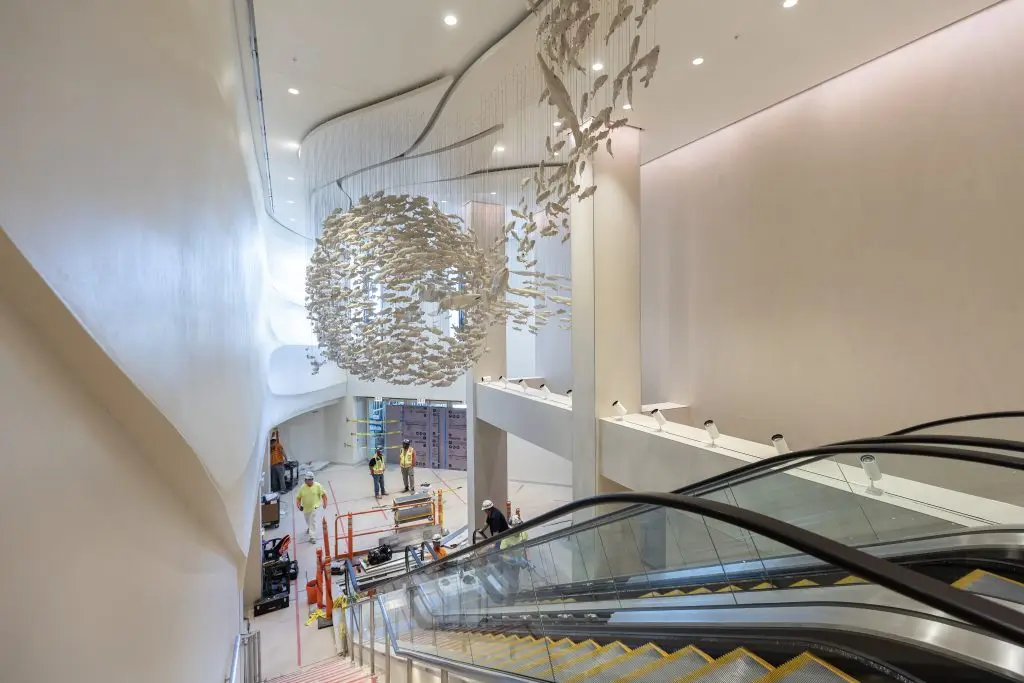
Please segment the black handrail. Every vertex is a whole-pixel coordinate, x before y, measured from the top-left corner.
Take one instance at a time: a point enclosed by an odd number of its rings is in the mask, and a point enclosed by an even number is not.
[[[926,429],[953,424],[995,419],[1012,418],[1024,418],[1024,411],[999,411],[995,412],[978,413],[940,419],[923,423],[892,432],[887,436],[897,436],[906,435]]]
[[[854,575],[916,600],[925,605],[983,628],[1018,645],[1024,646],[1024,616],[1015,610],[951,586],[938,580],[795,526],[761,514],[715,501],[676,494],[622,492],[605,494],[574,501],[534,518],[538,525],[575,511],[601,505],[627,503],[659,507],[694,513],[739,527],[829,563]],[[403,581],[412,575],[442,568],[450,564],[447,558],[411,572],[396,581]],[[470,547],[455,553],[449,558],[464,554]],[[504,533],[488,539],[500,538]]]

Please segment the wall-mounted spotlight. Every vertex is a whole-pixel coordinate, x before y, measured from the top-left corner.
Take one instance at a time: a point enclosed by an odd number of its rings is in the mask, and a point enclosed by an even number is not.
[[[543,395],[545,399],[549,399],[552,393],[545,383],[542,383],[539,388]]]
[[[791,452],[791,451],[784,437],[780,432],[771,436],[771,441],[776,450],[777,454],[781,455],[787,453]]]
[[[528,390],[528,385],[525,380],[526,379],[519,379],[517,382],[522,389],[525,394]]]
[[[708,419],[704,423],[704,427],[710,438],[710,446],[715,447],[715,443],[720,434],[718,429],[713,420]]]
[[[501,384],[502,388],[507,388],[508,384],[508,382],[504,376],[499,376],[498,381]]]
[[[571,397],[573,392],[573,391],[571,388],[566,391],[566,395]]]
[[[870,482],[869,488],[867,489],[867,493],[878,496],[882,495],[883,491],[875,487],[875,482],[880,481],[882,476],[876,457],[870,454],[865,454],[860,457],[861,465]]]
[[[627,411],[620,401],[615,400],[612,405],[615,410],[617,414],[616,419],[621,422],[626,414],[627,416]]]
[[[482,382],[487,383],[491,382],[492,378],[492,377],[488,375],[489,376],[483,376],[482,378]]]
[[[654,417],[658,424],[658,431],[662,431],[665,424],[666,424],[667,420],[659,409],[655,408],[650,414]]]

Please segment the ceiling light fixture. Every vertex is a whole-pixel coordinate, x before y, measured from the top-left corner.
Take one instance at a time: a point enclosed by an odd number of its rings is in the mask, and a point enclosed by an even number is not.
[[[296,180],[295,179],[294,177],[288,175],[287,180],[292,181]]]
[[[692,60],[692,63],[694,66],[698,66],[704,63],[704,61],[705,61],[703,57],[697,57]]]
[[[299,150],[300,148],[300,143],[292,141],[290,141],[285,143],[285,145],[288,149],[295,150]]]
[[[294,222],[297,220],[294,218],[290,218],[290,222]]]
[[[562,124],[561,121],[557,121],[552,125],[557,128],[561,127]]]
[[[290,94],[295,95],[299,95],[300,91],[297,89],[293,87],[294,88],[289,88],[287,92]]]
[[[605,68],[604,67],[603,63],[599,62],[597,62],[592,65],[592,69],[595,71],[601,71]]]
[[[625,103],[622,108],[625,110],[632,110],[632,105],[629,103]]]
[[[289,204],[294,204],[294,201],[292,200],[287,200],[286,203]]]
[[[497,192],[495,191],[493,191],[489,193],[493,196],[497,195]]]
[[[494,151],[500,153],[505,151],[505,147],[501,145],[497,145],[496,147],[495,145]]]
[[[449,14],[444,17],[444,23],[449,26],[455,26],[458,22],[458,18],[454,15]]]
[[[785,0],[782,4],[783,8],[790,8],[794,7],[798,4],[799,0]]]

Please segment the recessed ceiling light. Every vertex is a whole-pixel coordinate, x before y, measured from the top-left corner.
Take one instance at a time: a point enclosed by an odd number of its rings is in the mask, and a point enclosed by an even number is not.
[[[287,92],[290,94],[295,95],[299,95],[300,93],[299,89],[293,88],[289,88]]]
[[[294,177],[288,175],[287,180],[292,181],[296,180],[295,179]]]
[[[496,147],[495,145],[494,151],[499,153],[505,151],[505,147],[501,145],[497,145]]]
[[[440,204],[445,204],[447,203],[446,200],[441,200]]]
[[[783,7],[788,9],[794,7],[798,4],[799,0],[785,0],[782,4]]]
[[[294,222],[297,220],[294,218],[289,218],[290,222]]]
[[[295,150],[299,150],[300,148],[300,143],[292,141],[288,141],[290,142],[285,143],[285,145],[288,149]]]
[[[623,109],[626,110],[630,110],[632,109],[632,105],[630,103],[626,103],[623,105]]]
[[[560,152],[555,152],[554,151],[553,156],[557,157],[560,156]]]
[[[449,26],[455,26],[458,22],[458,18],[454,15],[449,14],[444,17],[444,23]]]
[[[286,203],[289,204],[294,204],[294,201],[292,200],[287,200]]]
[[[497,195],[497,192],[495,191],[493,191],[489,193],[493,196]]]
[[[561,127],[562,124],[561,121],[557,121],[552,125],[557,128]]]
[[[692,60],[692,63],[694,66],[698,66],[704,63],[704,61],[705,61],[703,57],[697,57]]]
[[[604,67],[603,63],[599,62],[595,62],[592,66],[593,71],[601,71],[605,68]]]

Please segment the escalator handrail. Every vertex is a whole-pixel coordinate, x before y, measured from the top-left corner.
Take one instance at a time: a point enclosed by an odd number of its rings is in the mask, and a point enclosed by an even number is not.
[[[994,412],[978,413],[940,419],[918,424],[889,433],[887,436],[899,436],[908,435],[918,431],[954,424],[995,419],[1014,418],[1024,418],[1024,411],[998,411]]]
[[[694,513],[739,527],[829,563],[856,576],[918,601],[925,605],[981,627],[1020,646],[1024,646],[1024,614],[976,595],[960,590],[940,581],[798,527],[758,513],[706,499],[676,494],[622,492],[604,494],[574,501],[535,518],[534,523],[542,524],[575,511],[610,504],[640,504]],[[412,575],[448,565],[450,559],[446,559],[413,571],[395,581],[401,581]],[[448,557],[464,556],[474,548],[465,548]],[[503,536],[504,532],[487,540],[492,543]]]
[[[991,448],[1024,453],[1024,443],[983,437],[932,435],[917,435],[910,437],[876,437],[781,454],[750,463],[675,490],[670,493],[694,496],[705,496],[736,486],[814,463],[836,455],[871,452],[884,454],[915,455],[1015,469],[1024,471],[1024,459],[999,453],[955,449],[935,448],[928,444],[945,444],[977,448]],[[532,540],[531,545],[592,528],[601,524],[624,519],[646,512],[643,508],[632,506],[629,508],[609,513],[583,523],[550,533]],[[527,530],[538,525],[535,520],[531,520],[519,529]],[[475,544],[459,550],[460,554],[482,544]],[[481,543],[493,543],[490,539]]]

